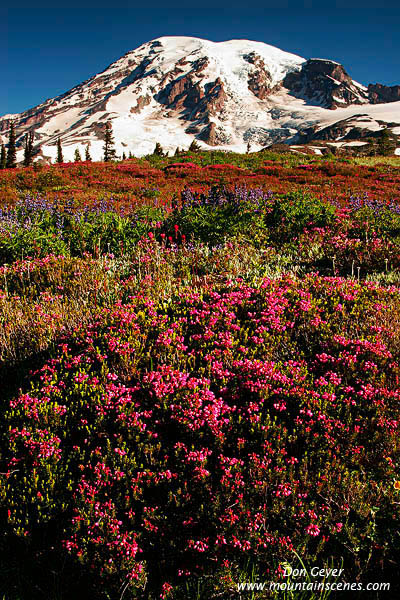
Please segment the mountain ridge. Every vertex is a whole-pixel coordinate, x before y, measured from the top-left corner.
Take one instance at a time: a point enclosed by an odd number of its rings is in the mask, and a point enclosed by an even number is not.
[[[116,143],[117,154],[128,153],[139,156],[152,152],[157,141],[167,150],[174,151],[176,147],[188,147],[195,138],[203,148],[218,148],[245,152],[248,142],[255,151],[274,143],[298,143],[307,138],[318,139],[318,132],[339,121],[354,120],[366,113],[372,120],[362,121],[367,132],[385,128],[384,123],[392,123],[391,130],[395,136],[400,125],[400,86],[385,86],[381,84],[361,85],[353,80],[342,65],[329,59],[306,59],[261,42],[240,39],[217,42],[186,36],[164,36],[150,41],[126,53],[99,73],[63,93],[19,114],[0,117],[0,136],[3,143],[7,142],[7,133],[11,119],[16,122],[18,159],[22,160],[23,135],[32,130],[37,157],[50,160],[56,157],[56,142],[60,137],[66,159],[71,160],[77,147],[82,151],[88,144],[94,160],[102,159],[104,135],[107,123],[111,123]]]

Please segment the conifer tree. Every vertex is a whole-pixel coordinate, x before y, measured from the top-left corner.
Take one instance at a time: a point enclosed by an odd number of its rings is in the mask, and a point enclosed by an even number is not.
[[[16,168],[16,143],[15,126],[14,121],[11,121],[10,128],[8,147],[6,162],[6,168]]]
[[[161,145],[159,142],[157,142],[153,154],[159,156],[163,156],[165,155]]]
[[[89,149],[89,144],[88,144],[85,149],[85,161],[89,162],[93,161],[92,160]]]
[[[76,148],[74,154],[74,161],[77,162],[81,162],[82,160],[79,148]]]
[[[375,138],[369,137],[371,138],[367,138],[368,146],[367,145],[368,152],[370,156],[375,156],[377,153],[377,141]]]
[[[31,165],[33,160],[33,142],[34,136],[32,131],[31,131],[26,134],[25,138],[24,151],[24,160],[23,164],[26,168],[27,167]]]
[[[114,141],[112,133],[112,128],[110,123],[108,122],[106,125],[105,139],[104,150],[104,161],[107,162],[111,161],[111,160],[115,159],[115,154]]]
[[[250,140],[249,140],[247,144],[247,147],[246,151],[248,155],[250,152],[251,147]]]
[[[0,160],[0,169],[5,169],[6,167],[6,150],[4,144],[1,145]]]
[[[177,147],[175,151],[174,156],[180,156],[181,152],[179,147]]]
[[[199,145],[196,141],[194,138],[190,146],[189,147],[189,152],[197,152],[201,150],[200,146]]]
[[[57,140],[57,158],[56,162],[59,163],[63,163],[64,161],[62,149],[61,143],[61,139],[59,137]]]
[[[126,160],[126,156],[124,151],[122,155],[122,160]]]
[[[388,156],[394,153],[396,146],[396,144],[390,135],[388,128],[385,128],[381,134],[378,140],[377,147],[378,154],[384,156]]]
[[[132,152],[130,150],[129,153],[128,158],[131,159],[133,158]]]

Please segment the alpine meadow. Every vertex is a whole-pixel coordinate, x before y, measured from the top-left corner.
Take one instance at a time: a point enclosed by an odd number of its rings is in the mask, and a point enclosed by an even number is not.
[[[304,58],[263,43],[239,39],[221,42],[183,36],[164,36],[143,44],[83,83],[22,113],[0,117],[0,533],[0,599],[5,600],[336,600],[390,600],[399,597],[400,535],[400,85],[356,83],[342,65],[330,59]]]

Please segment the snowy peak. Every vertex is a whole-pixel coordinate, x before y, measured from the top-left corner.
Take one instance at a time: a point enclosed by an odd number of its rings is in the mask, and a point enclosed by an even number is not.
[[[118,155],[130,152],[137,156],[152,152],[157,141],[167,150],[174,151],[176,147],[187,148],[195,137],[203,147],[214,147],[244,151],[249,142],[254,150],[275,142],[292,142],[313,127],[317,129],[329,120],[332,113],[363,104],[366,110],[373,104],[398,100],[400,90],[376,84],[368,89],[352,80],[341,64],[325,59],[305,59],[260,42],[241,40],[214,42],[193,37],[169,36],[152,40],[127,53],[98,74],[61,95],[19,115],[8,115],[0,119],[0,136],[5,143],[11,119],[16,120],[17,140],[21,148],[24,134],[32,129],[38,155],[45,159],[55,157],[57,139],[61,138],[65,157],[70,161],[77,147],[82,151],[88,144],[93,158],[98,160],[102,158],[105,129],[109,122],[112,126]],[[352,115],[344,113],[342,120]]]

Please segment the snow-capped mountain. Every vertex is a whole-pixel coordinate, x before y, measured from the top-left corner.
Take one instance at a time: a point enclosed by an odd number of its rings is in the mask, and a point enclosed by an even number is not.
[[[318,139],[343,139],[353,130],[373,133],[389,126],[395,135],[400,134],[400,86],[389,87],[379,84],[365,86],[353,81],[341,64],[325,59],[305,59],[260,42],[241,40],[215,42],[189,37],[162,37],[149,42],[126,54],[103,71],[65,93],[18,115],[6,115],[0,118],[0,141],[6,143],[10,120],[15,120],[19,147],[18,159],[22,159],[22,142],[26,131],[33,130],[38,157],[55,159],[57,138],[61,138],[65,160],[72,160],[76,147],[82,152],[88,144],[93,159],[100,160],[103,154],[104,136],[107,123],[111,124],[118,155],[131,153],[137,157],[152,152],[157,141],[170,153],[178,147],[187,149],[194,138],[204,148],[219,148],[244,152],[249,141],[253,151],[275,142],[296,143]]]

